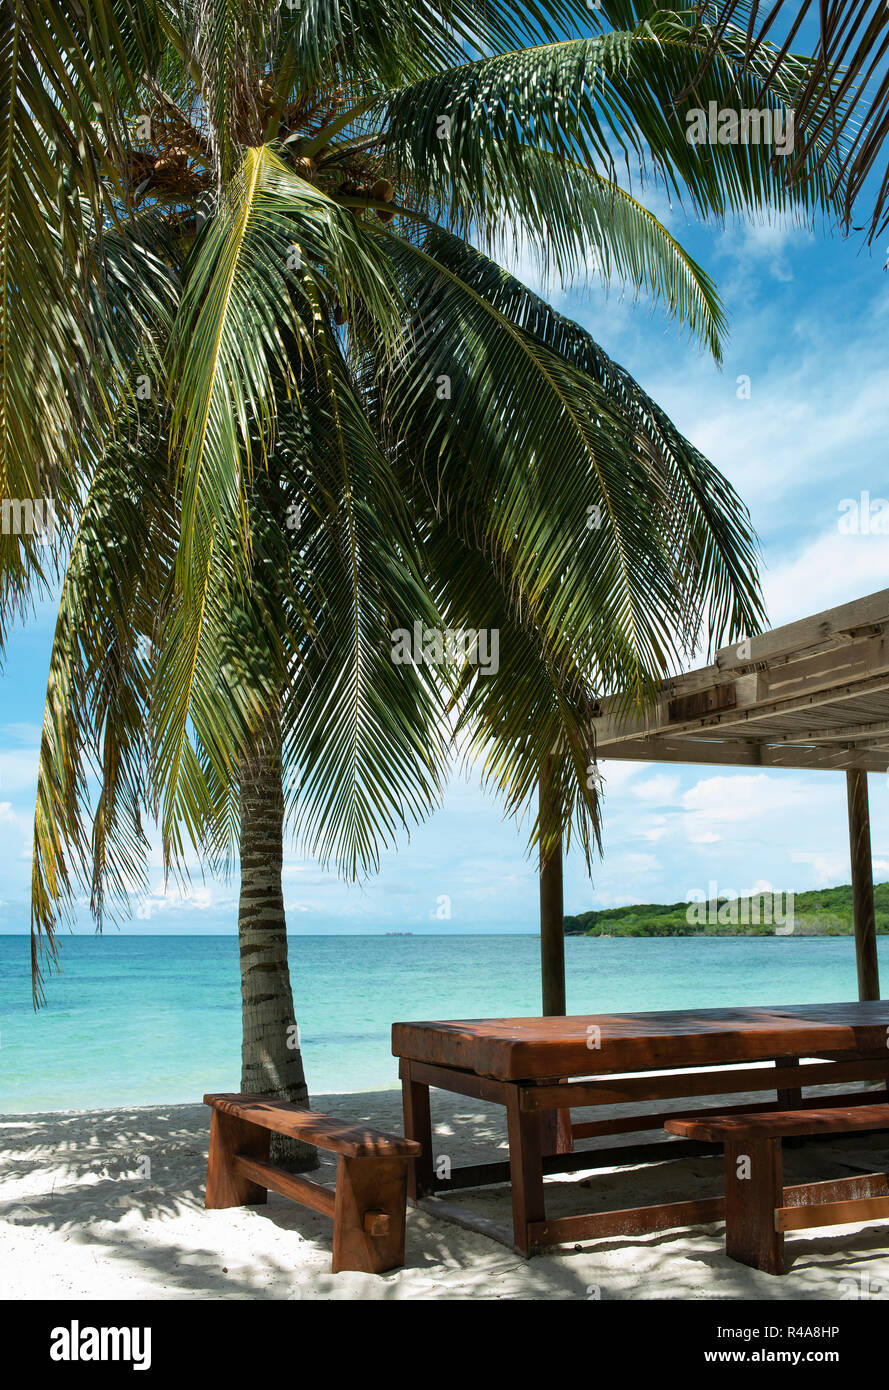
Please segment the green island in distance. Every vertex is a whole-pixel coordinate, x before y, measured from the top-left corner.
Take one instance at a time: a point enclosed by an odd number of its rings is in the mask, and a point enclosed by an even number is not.
[[[565,936],[621,937],[706,936],[851,936],[853,928],[852,888],[849,884],[825,889],[794,893],[764,892],[738,897],[718,896],[705,901],[664,904],[632,904],[615,908],[599,909],[563,917]],[[874,885],[876,934],[889,934],[889,882]]]

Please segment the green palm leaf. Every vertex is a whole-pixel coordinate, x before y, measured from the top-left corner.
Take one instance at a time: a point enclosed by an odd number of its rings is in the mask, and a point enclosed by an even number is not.
[[[830,206],[833,160],[822,140],[793,179],[784,179],[776,169],[771,146],[760,144],[714,144],[702,149],[688,142],[686,115],[693,107],[707,109],[711,100],[721,104],[730,91],[733,105],[751,108],[762,93],[761,78],[745,64],[742,35],[723,35],[707,69],[697,77],[693,97],[687,92],[706,46],[692,15],[658,10],[636,29],[562,41],[484,58],[406,86],[387,98],[382,118],[387,144],[405,177],[440,205],[448,225],[462,232],[472,228],[476,203],[492,178],[506,186],[518,184],[523,146],[532,144],[612,178],[616,151],[632,160],[643,177],[650,173],[680,199],[687,196],[697,213],[722,216],[764,206],[805,212]],[[802,60],[787,58],[772,89],[763,99],[772,110],[791,97],[806,66]]]
[[[758,76],[763,92],[788,89],[783,55],[788,44],[768,41],[782,23],[794,36],[809,15],[818,15],[819,35],[811,63],[797,77],[786,99],[795,110],[799,139],[793,161],[794,173],[817,152],[821,159],[829,156],[835,171],[832,188],[841,198],[846,231],[851,229],[858,201],[873,202],[867,233],[871,242],[889,226],[889,170],[885,158],[889,101],[889,75],[885,62],[889,46],[889,14],[882,0],[798,0],[793,4],[777,0],[764,7],[756,0],[725,0],[706,6],[698,21],[704,48],[700,69],[706,71],[718,48],[721,34],[737,19],[742,23],[741,43],[747,61]]]
[[[392,632],[419,622],[437,626],[438,617],[428,598],[409,515],[388,458],[367,418],[332,335],[319,334],[317,383],[303,395],[311,454],[305,469],[325,498],[337,498],[336,512],[323,517],[301,559],[320,603],[316,624],[319,640],[306,647],[306,663],[295,673],[282,706],[287,760],[299,779],[292,796],[294,832],[322,863],[335,860],[351,875],[377,866],[380,846],[392,842],[399,828],[429,809],[438,799],[445,747],[439,724],[444,708],[439,671],[424,665],[393,664]]]
[[[653,297],[720,361],[727,330],[725,315],[712,280],[647,208],[620,185],[570,159],[560,158],[547,151],[529,147],[513,153],[513,162],[524,165],[524,177],[509,184],[495,184],[496,170],[491,170],[491,190],[485,203],[479,206],[477,215],[484,226],[506,228],[499,241],[512,235],[514,251],[532,246],[545,273],[553,266],[564,284],[576,276],[586,281],[618,279]]]

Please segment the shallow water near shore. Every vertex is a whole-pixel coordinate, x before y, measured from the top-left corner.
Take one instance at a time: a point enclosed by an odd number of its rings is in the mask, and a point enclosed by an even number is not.
[[[23,936],[0,936],[0,1110],[12,1113],[196,1101],[205,1091],[239,1089],[240,1007],[237,940],[232,936],[126,936],[111,932],[104,936],[61,936],[62,975],[47,980],[47,1006],[35,1015],[31,1007],[28,940]],[[291,936],[291,970],[308,1082],[313,1093],[383,1089],[397,1085],[397,1065],[390,1051],[390,1026],[395,1020],[530,1015],[539,1012],[539,940],[531,934],[495,935]],[[567,938],[566,943],[567,1006],[570,1013],[784,1004],[850,1000],[858,996],[852,938]],[[889,937],[878,940],[883,979],[889,978]]]

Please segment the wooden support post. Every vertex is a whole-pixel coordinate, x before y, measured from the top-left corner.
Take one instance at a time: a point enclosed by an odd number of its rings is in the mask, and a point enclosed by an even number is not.
[[[267,1199],[267,1190],[239,1169],[236,1160],[238,1155],[264,1162],[269,1159],[270,1131],[213,1108],[211,1116],[205,1203],[207,1209],[218,1209],[251,1204],[264,1204]]]
[[[778,1087],[776,1093],[779,1108],[783,1110],[797,1109],[802,1107],[803,1096],[801,1087]],[[782,1072],[789,1071],[801,1072],[799,1058],[792,1056],[775,1058],[775,1064]],[[801,1147],[805,1142],[802,1137],[791,1137],[785,1140],[785,1144],[790,1148]]]
[[[784,1234],[776,1230],[775,1211],[783,1206],[783,1187],[781,1139],[753,1139],[749,1138],[728,1139],[725,1144],[725,1186],[726,1254],[736,1261],[771,1274],[784,1274]]]
[[[523,1111],[520,1107],[519,1087],[512,1085],[508,1087],[506,1103],[509,1145],[515,1248],[526,1257],[534,1253],[529,1228],[530,1223],[542,1223],[545,1219],[542,1155],[541,1112]]]
[[[405,1137],[417,1141],[421,1146],[421,1155],[409,1166],[407,1175],[408,1195],[413,1203],[433,1190],[434,1163],[429,1088],[428,1084],[417,1083],[412,1077],[411,1062],[402,1058],[399,1069],[402,1082],[403,1112]]]
[[[350,1270],[381,1274],[403,1265],[405,1244],[405,1210],[408,1160],[400,1157],[358,1158],[339,1155],[335,1204],[332,1273]]]
[[[541,841],[539,861],[542,1012],[544,1016],[565,1016],[566,1010],[564,939],[563,853],[561,835],[551,847],[551,854],[546,855],[544,841],[555,827],[558,812],[554,799],[551,781],[555,774],[555,758],[548,758],[541,775],[539,785],[539,814]],[[571,1152],[573,1148],[570,1109],[548,1112],[543,1121],[543,1153],[548,1154]]]
[[[802,1107],[802,1090],[801,1086],[789,1087],[777,1087],[776,1095],[779,1108],[786,1110]],[[801,1069],[799,1059],[795,1056],[782,1056],[774,1059],[776,1067],[783,1072],[788,1071],[800,1073]]]
[[[551,836],[557,814],[550,781],[554,773],[555,759],[549,758],[545,765],[539,782],[540,866],[540,929],[541,951],[542,1010],[543,1016],[564,1016],[566,1011],[564,951],[564,919],[562,846],[561,837],[549,844],[550,854],[546,853],[545,839]]]
[[[867,772],[859,769],[846,770],[855,947],[860,1000],[876,1000],[880,999],[874,904],[872,860],[867,781]]]

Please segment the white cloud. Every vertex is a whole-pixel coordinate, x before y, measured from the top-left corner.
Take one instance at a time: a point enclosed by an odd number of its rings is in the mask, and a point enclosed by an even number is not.
[[[23,722],[16,722],[0,725],[0,738],[32,747],[35,751],[39,748],[41,737],[41,728],[38,724]]]
[[[680,782],[678,775],[666,773],[658,773],[641,782],[635,782],[630,789],[632,795],[648,803],[675,805]]]
[[[172,912],[206,912],[212,909],[219,910],[237,901],[227,894],[220,894],[216,885],[209,883],[201,883],[193,886],[171,885],[159,885],[140,901],[135,913],[136,919],[148,921],[161,914]]]
[[[36,788],[39,749],[35,747],[31,749],[0,749],[0,791],[8,795],[26,791],[33,794]]]
[[[610,760],[605,756],[604,752],[599,765],[603,778],[605,796],[611,791],[617,791],[621,789],[635,776],[641,772],[650,772],[651,766],[650,762],[636,761]]]
[[[814,235],[811,229],[799,226],[786,219],[777,217],[766,220],[748,221],[726,229],[717,246],[717,254],[723,258],[731,258],[734,273],[726,280],[734,296],[740,294],[751,278],[759,279],[764,271],[773,279],[786,283],[794,279],[793,257],[807,244],[813,241]]]
[[[764,587],[771,624],[775,626],[872,593],[889,586],[889,536],[843,534],[835,529],[824,532],[793,556],[781,561],[764,574]]]
[[[818,850],[820,851],[792,851],[791,862],[810,865],[814,873],[816,887],[827,887],[849,880],[850,870],[848,853]]]
[[[802,803],[809,807],[816,801],[823,799],[823,794],[812,785],[803,783],[800,778],[759,773],[708,776],[682,794],[682,806],[689,815],[687,826],[689,836],[710,834],[711,822],[726,825],[760,821],[767,814],[798,809]]]

